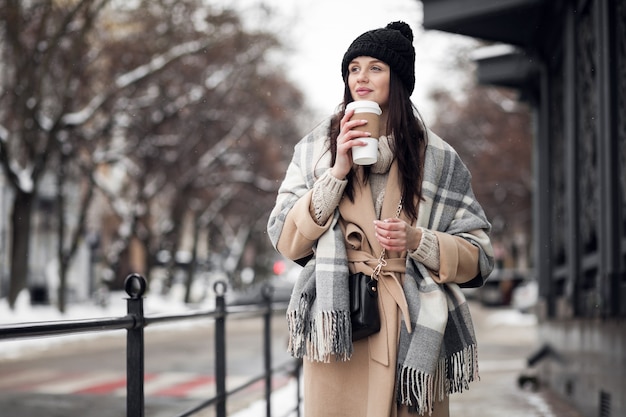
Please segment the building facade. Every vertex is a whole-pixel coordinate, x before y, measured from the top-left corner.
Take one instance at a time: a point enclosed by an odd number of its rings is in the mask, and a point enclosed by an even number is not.
[[[9,220],[8,222],[10,209],[11,194],[5,179],[1,172],[0,174],[0,299],[8,294],[9,266],[9,247],[10,237]]]
[[[424,27],[478,38],[492,44],[509,46],[477,59],[478,82],[519,89],[521,97],[533,106],[535,119],[533,162],[534,175],[533,212],[533,263],[540,290],[537,312],[540,322],[540,338],[546,355],[537,365],[541,382],[564,397],[586,417],[626,417],[626,0],[424,0]]]

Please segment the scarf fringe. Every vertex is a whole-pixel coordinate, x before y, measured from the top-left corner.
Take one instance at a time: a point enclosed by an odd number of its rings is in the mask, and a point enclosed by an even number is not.
[[[350,313],[346,311],[326,311],[317,313],[312,319],[309,314],[309,301],[302,296],[298,309],[288,313],[287,318],[289,331],[288,352],[296,358],[302,358],[306,356],[309,360],[328,363],[333,357],[338,361],[348,361],[352,355],[353,349],[351,337],[351,328]]]
[[[406,366],[399,367],[397,378],[398,384],[397,402],[406,406],[412,411],[416,411],[419,415],[432,415],[435,402],[444,400],[447,395],[469,389],[469,383],[475,380],[479,380],[478,367],[478,361],[476,345],[472,344],[448,357],[439,360],[434,375]]]

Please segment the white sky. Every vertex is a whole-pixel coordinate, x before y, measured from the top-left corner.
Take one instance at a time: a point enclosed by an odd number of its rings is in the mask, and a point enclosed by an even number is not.
[[[342,99],[343,88],[340,71],[342,57],[351,42],[365,31],[386,26],[389,22],[401,20],[410,25],[414,33],[416,53],[416,87],[412,99],[428,123],[433,118],[427,93],[437,86],[454,87],[456,81],[446,77],[454,46],[473,42],[468,38],[433,31],[425,32],[422,28],[422,3],[415,0],[237,0],[228,2],[229,6],[244,9],[251,22],[262,25],[279,34],[294,50],[286,58],[286,69],[294,84],[303,91],[313,109],[322,116],[331,113]],[[269,5],[276,13],[276,17],[261,16],[251,5],[262,3]]]

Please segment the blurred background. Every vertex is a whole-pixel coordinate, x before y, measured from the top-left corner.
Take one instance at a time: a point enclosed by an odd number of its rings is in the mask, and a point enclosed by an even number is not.
[[[280,2],[164,1],[135,1],[3,2],[2,58],[0,209],[0,297],[12,308],[25,289],[32,303],[50,303],[62,311],[73,303],[93,300],[104,304],[108,291],[120,289],[127,273],[136,272],[148,277],[150,293],[173,293],[186,302],[199,302],[209,294],[213,281],[226,278],[236,291],[269,279],[288,278],[292,265],[276,267],[280,261],[265,235],[266,221],[295,142],[337,107],[343,95],[339,60],[352,39],[362,32],[398,19],[409,21],[416,34],[418,76],[415,100],[431,128],[454,145],[473,172],[475,191],[493,223],[500,266],[515,275],[515,282],[528,278],[531,219],[531,128],[529,107],[516,101],[513,90],[475,85],[470,54],[478,42],[465,37],[425,32],[421,25],[419,2],[405,0],[381,15],[373,12],[356,27],[346,24],[347,5],[312,8],[337,17],[324,20],[331,28],[320,32],[321,16],[307,16],[307,5],[289,6]],[[507,304],[511,300],[511,287],[499,298]]]
[[[483,288],[466,291],[480,318],[505,311],[517,314],[533,329],[520,352],[539,365],[535,377],[590,417],[623,415],[626,385],[621,370],[626,369],[624,318],[626,314],[626,130],[623,116],[626,98],[626,0],[420,0],[359,1],[205,0],[0,0],[0,323],[118,314],[125,276],[137,272],[148,279],[147,310],[155,312],[214,305],[214,282],[227,282],[230,306],[259,302],[263,285],[272,285],[276,299],[286,301],[300,269],[274,252],[265,233],[267,220],[295,143],[339,105],[342,95],[340,60],[351,41],[363,32],[399,19],[409,23],[415,34],[417,88],[412,98],[429,128],[454,146],[473,174],[472,185],[491,222],[497,268]]]

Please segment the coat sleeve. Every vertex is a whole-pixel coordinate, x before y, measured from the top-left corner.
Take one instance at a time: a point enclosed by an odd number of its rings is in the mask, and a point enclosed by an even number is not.
[[[295,261],[310,256],[313,252],[314,245],[322,234],[329,228],[332,221],[332,216],[329,217],[325,224],[319,226],[311,214],[310,208],[312,195],[312,189],[299,199],[287,214],[284,224],[276,245],[276,249],[287,258]]]
[[[439,283],[448,283],[453,282],[459,284],[464,284],[470,282],[479,275],[479,248],[462,237],[452,235],[442,232],[434,232],[438,239],[440,251],[440,268],[437,275],[432,278]]]

